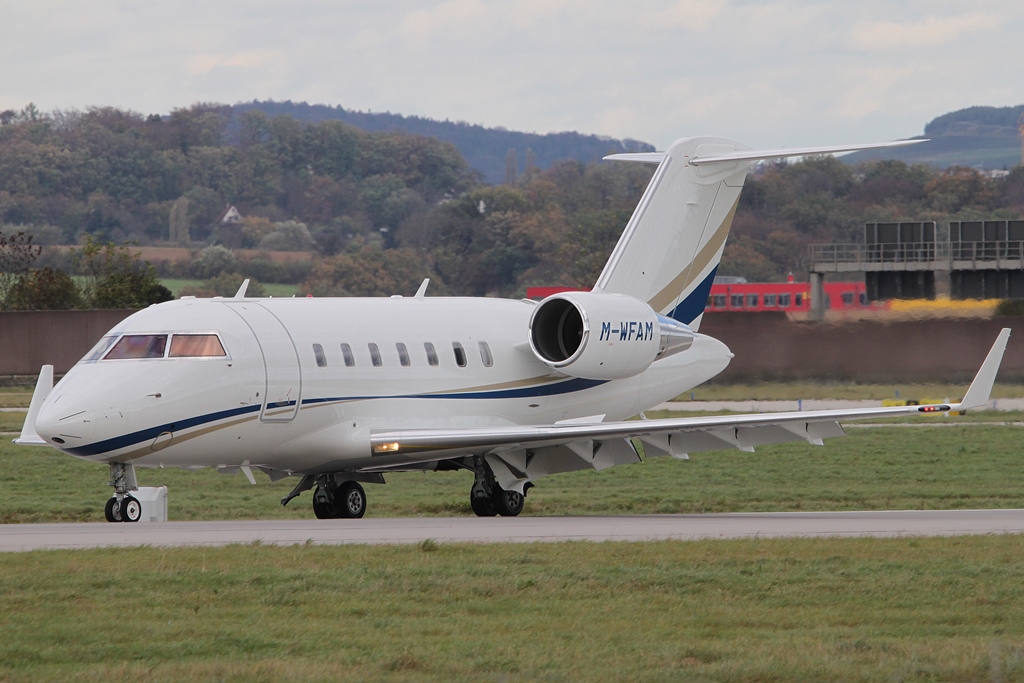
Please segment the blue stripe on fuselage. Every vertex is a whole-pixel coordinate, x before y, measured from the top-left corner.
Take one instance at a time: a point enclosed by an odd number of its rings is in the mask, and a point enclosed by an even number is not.
[[[566,381],[533,387],[500,390],[438,394],[334,397],[302,399],[302,405],[384,399],[496,399],[537,397],[564,394],[589,389],[604,384],[609,380],[591,380],[574,378]],[[70,454],[83,457],[92,456],[129,447],[152,440],[163,433],[183,430],[237,416],[260,411],[262,406],[257,404],[185,419],[138,431],[91,444],[61,449]],[[275,407],[286,407],[294,405],[293,401]]]

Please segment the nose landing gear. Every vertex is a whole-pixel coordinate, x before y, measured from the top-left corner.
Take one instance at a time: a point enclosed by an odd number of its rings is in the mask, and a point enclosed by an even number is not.
[[[138,490],[134,467],[131,463],[119,463],[113,462],[108,464],[110,469],[110,478],[108,485],[114,487],[115,493],[106,503],[104,512],[107,522],[138,522],[142,514],[142,507],[140,501],[127,492]]]

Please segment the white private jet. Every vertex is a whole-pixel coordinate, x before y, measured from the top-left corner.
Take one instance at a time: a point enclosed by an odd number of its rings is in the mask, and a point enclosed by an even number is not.
[[[282,504],[313,487],[313,511],[318,518],[362,517],[367,501],[361,483],[384,483],[384,474],[395,471],[468,469],[476,473],[469,499],[477,516],[518,515],[533,481],[552,473],[638,462],[638,441],[647,455],[684,457],[693,452],[802,440],[816,444],[844,433],[839,420],[968,409],[986,404],[1010,331],[1003,330],[961,403],[941,405],[626,421],[722,372],[733,356],[724,344],[697,331],[748,169],[757,160],[899,145],[908,143],[752,151],[728,139],[701,137],[678,140],[664,153],[620,154],[608,158],[659,165],[592,292],[558,293],[542,301],[425,297],[426,281],[412,298],[246,298],[244,284],[234,298],[184,298],[136,312],[114,328],[54,387],[52,365],[42,370],[18,444],[52,446],[79,458],[108,464],[114,494],[105,507],[108,521],[137,521],[141,514],[134,467],[214,467],[223,472],[242,472],[255,485],[254,469],[276,480],[293,475],[301,478]]]

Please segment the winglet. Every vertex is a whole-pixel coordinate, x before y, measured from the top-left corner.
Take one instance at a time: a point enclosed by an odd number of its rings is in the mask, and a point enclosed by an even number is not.
[[[238,299],[245,298],[246,294],[247,288],[250,282],[250,278],[245,278],[233,298]]]
[[[988,403],[990,395],[1005,349],[1010,333],[1010,328],[1003,328],[1000,333],[960,404],[953,406],[953,410],[964,410],[981,407]]]
[[[430,281],[430,278],[425,278],[418,289],[413,298],[420,299],[425,298],[425,294]]]
[[[35,422],[42,405],[52,389],[53,385],[53,365],[44,365],[41,369],[20,436],[13,443],[20,445],[49,445],[36,433]]]

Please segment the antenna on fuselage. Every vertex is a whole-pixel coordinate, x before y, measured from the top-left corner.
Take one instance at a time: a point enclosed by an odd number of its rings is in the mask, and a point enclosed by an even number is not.
[[[240,299],[245,298],[247,288],[251,280],[247,278],[244,280],[236,293],[233,298]]]
[[[413,298],[424,298],[427,288],[431,279],[425,278]]]

